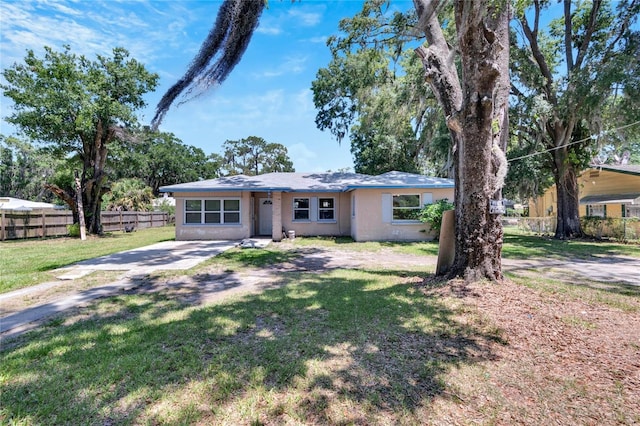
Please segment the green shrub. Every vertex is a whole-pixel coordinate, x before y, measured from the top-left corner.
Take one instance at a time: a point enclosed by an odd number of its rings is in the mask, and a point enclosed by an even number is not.
[[[73,223],[75,224],[67,225],[68,235],[71,237],[79,237],[80,235],[80,225],[77,223]]]
[[[454,209],[454,204],[450,202],[446,198],[437,201],[434,203],[426,205],[422,208],[419,215],[419,219],[424,223],[428,223],[433,231],[439,232],[441,227],[443,214],[445,211]]]

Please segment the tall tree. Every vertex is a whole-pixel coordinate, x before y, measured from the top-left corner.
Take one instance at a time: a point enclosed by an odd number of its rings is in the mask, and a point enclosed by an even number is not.
[[[136,123],[135,111],[145,106],[142,96],[156,87],[158,76],[147,71],[141,63],[129,57],[129,53],[124,48],[114,48],[112,58],[99,55],[95,61],[71,53],[68,45],[59,53],[46,46],[44,58],[37,57],[33,51],[28,51],[23,64],[15,64],[2,72],[7,83],[0,86],[6,95],[14,101],[14,113],[6,119],[20,128],[28,137],[51,146],[59,156],[71,156],[75,153],[81,164],[81,184],[84,210],[89,232],[98,234],[102,232],[100,220],[101,202],[108,176],[104,172],[108,151],[108,145],[114,140],[125,136],[128,128]],[[52,187],[55,192],[75,209],[75,204],[70,202],[74,197],[63,189]]]
[[[288,156],[287,149],[284,145],[276,143],[268,143],[260,137],[251,136],[237,141],[227,140],[223,145],[223,167],[226,171],[226,175],[233,175],[242,174],[250,176],[275,172],[294,172],[293,164]]]
[[[0,196],[10,196],[35,201],[52,201],[53,197],[45,188],[45,184],[56,172],[62,161],[52,156],[48,150],[13,136],[6,137],[0,134]]]
[[[153,194],[158,195],[160,186],[175,184],[185,182],[216,178],[222,176],[222,157],[217,154],[206,155],[202,149],[184,144],[181,140],[171,133],[144,130],[137,132],[131,140],[118,141],[113,145],[111,158],[108,165],[108,172],[114,180],[129,178],[138,178],[143,179],[144,183],[152,188]]]
[[[332,60],[328,66],[319,70],[312,86],[317,113],[316,122],[319,129],[328,130],[340,141],[348,135],[357,173],[379,174],[392,170],[411,172],[424,172],[445,176],[452,175],[452,164],[449,160],[449,143],[437,143],[448,137],[441,110],[424,79],[424,74],[420,60],[409,46],[415,47],[420,36],[414,31],[417,20],[415,10],[389,12],[390,0],[366,0],[357,16],[342,19],[338,26],[344,35],[329,37],[327,44],[332,54]]]
[[[508,40],[509,7],[506,1],[473,2],[461,0],[455,2],[455,20],[460,47],[463,79],[459,79],[453,58],[454,52],[446,42],[436,14],[440,0],[413,0],[419,17],[418,26],[424,33],[429,45],[418,50],[426,71],[427,80],[432,87],[445,113],[451,137],[455,144],[456,196],[456,255],[454,264],[450,271],[450,275],[464,275],[471,280],[486,278],[493,280],[502,280],[501,259],[502,229],[499,217],[490,213],[490,198],[499,196],[506,170],[506,161],[503,152],[506,147],[508,122],[507,105],[509,85],[508,66],[509,49]],[[241,46],[247,46],[263,8],[258,6],[252,13],[251,26],[241,29]],[[229,24],[219,16],[210,34],[224,33]],[[175,97],[169,91],[165,96],[170,100],[159,104],[157,117],[161,118]],[[185,87],[193,82],[198,74],[190,69],[178,86]],[[224,11],[244,1],[240,0],[225,0],[220,10]],[[201,63],[202,52],[213,46],[208,37],[194,63]],[[233,48],[234,58],[240,58],[242,51]],[[220,80],[213,77],[212,83],[217,84]],[[256,0],[263,5],[264,0]],[[206,65],[196,67],[204,69]]]
[[[149,211],[153,210],[152,200],[154,196],[151,187],[147,186],[141,179],[130,178],[126,178],[114,182],[110,192],[103,197],[106,210],[117,211]]]
[[[563,0],[563,17],[551,21],[547,29],[542,23],[553,3],[545,0],[530,0],[516,3],[515,16],[519,25],[518,30],[511,39],[512,69],[514,78],[513,91],[517,98],[520,111],[530,119],[527,126],[522,126],[520,130],[535,133],[530,139],[536,139],[548,152],[548,160],[557,190],[557,225],[555,237],[562,239],[581,236],[577,175],[592,159],[597,148],[592,137],[620,125],[622,117],[629,118],[627,112],[635,111],[638,118],[637,98],[640,75],[640,34],[633,26],[640,10],[640,2],[636,0],[622,0],[613,4],[605,0],[582,2]],[[623,97],[629,111],[618,110],[613,120],[604,120],[608,104],[617,90],[629,94],[635,91],[635,96]]]
[[[474,2],[463,0],[455,1],[455,21],[462,74],[460,79],[455,61],[455,52],[447,41],[439,22],[437,12],[443,6],[439,0],[413,0],[419,17],[418,26],[426,35],[427,45],[415,50],[422,59],[427,79],[444,111],[454,148],[456,220],[455,226],[456,242],[454,263],[449,272],[450,276],[464,275],[467,280],[487,279],[502,281],[501,256],[503,233],[500,216],[491,212],[490,200],[500,198],[507,167],[505,153],[508,138],[509,54],[509,1]]]

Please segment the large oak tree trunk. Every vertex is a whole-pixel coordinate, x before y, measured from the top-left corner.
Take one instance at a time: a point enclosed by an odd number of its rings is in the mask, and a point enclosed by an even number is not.
[[[100,121],[92,141],[86,142],[85,152],[89,152],[84,158],[84,168],[82,176],[83,194],[84,210],[87,221],[87,229],[92,234],[102,234],[101,213],[102,197],[107,190],[105,187],[107,177],[104,172],[107,158],[107,143],[114,138],[115,128],[104,129]]]
[[[505,1],[475,2],[460,0],[455,3],[455,15],[462,67],[462,79],[458,78],[453,55],[444,38],[435,13],[441,2],[427,0],[414,0],[419,18],[419,25],[425,33],[429,46],[416,49],[422,59],[427,79],[445,112],[455,149],[456,243],[454,264],[447,273],[448,277],[463,276],[469,281],[484,279],[502,281],[501,256],[503,233],[500,215],[490,213],[490,200],[500,198],[507,166],[504,151],[508,134],[508,101],[509,87],[508,66],[509,44],[508,35],[509,3]]]
[[[566,239],[577,238],[583,236],[579,214],[579,189],[577,181],[577,172],[574,166],[569,160],[569,154],[566,147],[554,151],[554,179],[556,184],[557,198],[557,220],[555,238],[560,239]]]

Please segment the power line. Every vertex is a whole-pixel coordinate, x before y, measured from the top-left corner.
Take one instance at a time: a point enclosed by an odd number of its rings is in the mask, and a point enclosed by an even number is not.
[[[508,162],[512,162],[518,160],[531,157],[549,152],[570,146],[576,144],[584,142],[591,139],[595,139],[597,136],[593,135],[586,138],[576,141],[570,142],[566,144],[545,150],[536,152],[518,157],[513,158],[508,160]],[[603,135],[612,132],[617,131],[640,124],[640,120],[614,129],[612,129],[602,133]]]

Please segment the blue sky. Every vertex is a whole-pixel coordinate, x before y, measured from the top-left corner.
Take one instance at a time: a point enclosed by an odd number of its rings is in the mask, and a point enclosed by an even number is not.
[[[328,65],[331,56],[325,42],[328,36],[337,34],[340,18],[352,16],[362,9],[362,0],[330,1],[308,0],[292,2],[288,0],[269,0],[269,7],[263,13],[260,24],[243,58],[223,85],[168,112],[159,130],[173,133],[186,144],[201,148],[207,153],[221,153],[222,142],[253,136],[263,137],[267,142],[281,143],[287,147],[296,171],[320,172],[353,166],[348,139],[339,144],[329,133],[316,129],[311,85],[318,69]],[[23,59],[28,48],[40,54],[46,44],[58,51],[67,43],[74,52],[94,59],[96,54],[109,55],[113,47],[120,46],[128,49],[133,57],[145,64],[148,70],[159,74],[160,82],[157,91],[146,95],[147,108],[139,113],[141,121],[147,124],[153,116],[155,105],[164,92],[183,74],[215,20],[220,1],[209,0],[163,1],[138,0],[8,1],[0,0],[0,64],[3,69]],[[4,120],[11,108],[10,101],[2,97],[0,132],[7,135],[15,132]],[[414,6],[410,0],[393,1],[394,6],[403,9]]]

